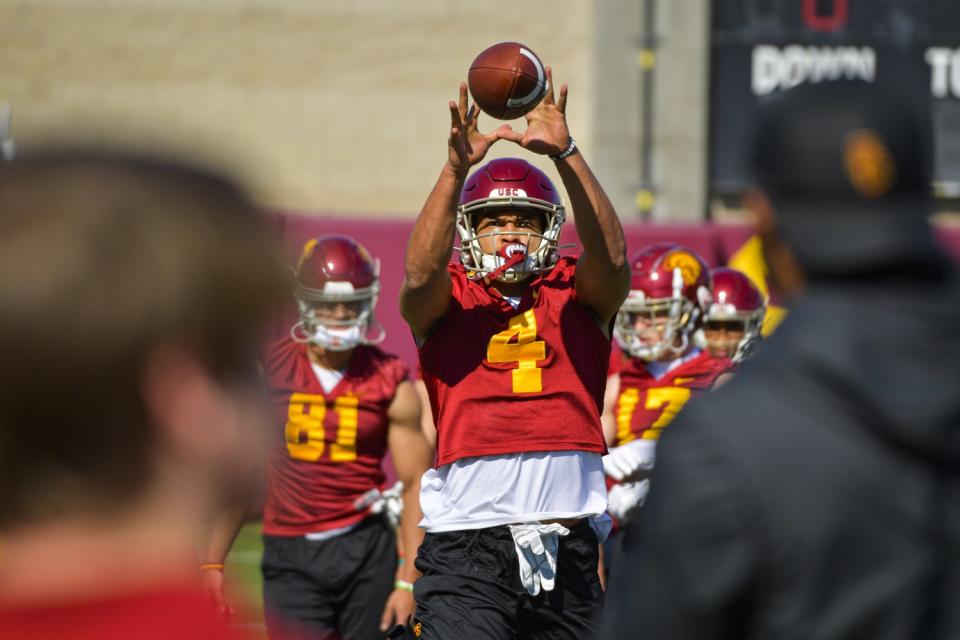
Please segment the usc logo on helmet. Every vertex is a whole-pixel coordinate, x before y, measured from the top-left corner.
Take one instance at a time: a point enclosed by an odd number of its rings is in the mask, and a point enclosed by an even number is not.
[[[672,271],[679,268],[685,285],[689,286],[695,283],[701,275],[702,269],[700,262],[696,257],[687,252],[681,251],[677,251],[666,255],[663,262],[663,266],[668,270]]]

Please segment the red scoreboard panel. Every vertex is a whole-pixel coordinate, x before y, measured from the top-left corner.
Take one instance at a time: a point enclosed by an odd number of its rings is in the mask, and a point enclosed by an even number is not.
[[[751,145],[752,127],[758,106],[771,96],[802,83],[839,78],[857,78],[872,82],[896,82],[917,96],[929,97],[936,139],[935,154],[935,190],[941,196],[960,197],[960,0],[713,0],[712,11],[709,178],[712,195],[737,195],[750,181],[747,166]]]

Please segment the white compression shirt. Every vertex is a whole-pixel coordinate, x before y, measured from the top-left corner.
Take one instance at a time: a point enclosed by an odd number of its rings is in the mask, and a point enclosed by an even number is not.
[[[343,378],[345,374],[345,370],[337,370],[324,368],[315,363],[311,363],[311,367],[317,379],[325,393],[329,394]]]
[[[424,517],[419,525],[430,532],[456,531],[549,520],[588,517],[601,542],[610,530],[610,519],[606,516],[607,496],[602,460],[600,454],[575,451],[521,453],[465,458],[426,472],[421,481],[420,501]]]

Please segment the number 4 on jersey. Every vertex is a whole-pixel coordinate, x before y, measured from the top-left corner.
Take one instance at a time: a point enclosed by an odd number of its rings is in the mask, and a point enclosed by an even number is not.
[[[537,340],[537,324],[533,309],[526,312],[510,319],[507,329],[493,336],[490,340],[487,351],[487,360],[492,363],[506,363],[517,362],[519,367],[512,371],[512,389],[514,393],[536,393],[542,391],[542,371],[537,365],[537,361],[546,359],[546,341]]]

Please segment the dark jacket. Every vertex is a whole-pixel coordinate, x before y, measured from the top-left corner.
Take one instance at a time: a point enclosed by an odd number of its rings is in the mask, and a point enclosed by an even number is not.
[[[868,639],[960,638],[960,289],[954,275],[936,285],[913,282],[817,286],[737,377],[719,390],[691,404],[663,434],[648,500],[627,535],[625,566],[615,568],[610,592],[608,638],[681,639],[725,638]]]

